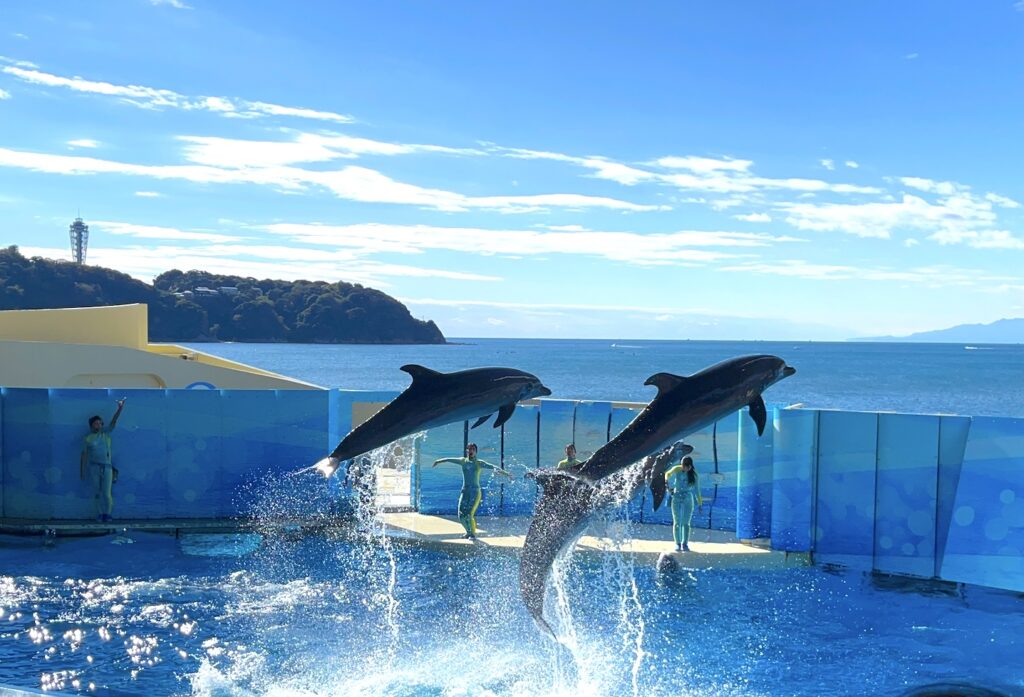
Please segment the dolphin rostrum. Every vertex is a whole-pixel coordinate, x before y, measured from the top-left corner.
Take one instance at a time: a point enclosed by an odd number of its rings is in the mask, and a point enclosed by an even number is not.
[[[761,435],[768,415],[761,394],[772,384],[796,372],[781,359],[767,354],[728,359],[688,377],[664,373],[653,374],[644,384],[658,387],[658,394],[625,429],[598,450],[573,473],[536,477],[542,489],[521,555],[520,590],[526,605],[539,626],[550,631],[542,616],[546,583],[553,562],[561,552],[575,541],[579,529],[602,496],[607,478],[747,405]],[[659,505],[665,494],[663,476],[650,478],[655,502]]]
[[[346,435],[331,454],[316,464],[315,468],[327,477],[333,475],[342,462],[371,451],[413,433],[456,422],[475,419],[474,427],[481,425],[494,412],[498,413],[493,426],[498,428],[511,417],[517,403],[522,400],[552,394],[535,375],[515,369],[498,367],[478,368],[449,373],[443,373],[419,365],[411,364],[400,367],[412,377],[412,384],[377,413]]]

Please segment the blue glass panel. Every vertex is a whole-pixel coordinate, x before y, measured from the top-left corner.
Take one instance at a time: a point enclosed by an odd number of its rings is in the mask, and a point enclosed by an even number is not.
[[[876,501],[875,556],[874,569],[882,572],[927,577],[934,575],[935,559],[936,501],[940,420],[938,416],[878,414],[878,463]]]
[[[773,415],[773,469],[771,535],[772,547],[778,550],[798,552],[809,552],[813,546],[811,537],[814,503],[814,474],[816,467],[818,446],[817,441],[818,412],[813,410],[785,409],[775,409]]]
[[[763,436],[758,436],[756,424],[741,413],[738,420],[738,464],[736,493],[737,503],[736,536],[741,539],[753,539],[770,537],[771,531],[771,516],[772,500],[774,411],[768,412],[768,419]]]
[[[874,413],[821,411],[819,417],[817,502],[815,517],[815,559],[828,563],[838,563],[849,567],[870,570],[873,564],[878,415]]]
[[[954,502],[953,512],[941,568],[941,577],[947,580],[983,585],[1024,592],[1024,479],[1021,475],[1024,458],[1024,419],[975,417],[971,425]]]
[[[504,458],[506,470],[513,474],[514,480],[504,485],[502,493],[502,511],[504,515],[532,515],[534,502],[537,495],[537,487],[535,483],[524,476],[527,471],[537,468],[538,432],[539,407],[530,405],[519,405],[511,418],[503,425],[504,437]],[[549,467],[551,462],[544,465]]]

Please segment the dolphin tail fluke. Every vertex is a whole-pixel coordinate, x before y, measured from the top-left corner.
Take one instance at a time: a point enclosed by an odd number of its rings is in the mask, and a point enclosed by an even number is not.
[[[766,407],[762,397],[759,394],[749,405],[749,412],[757,427],[758,435],[762,436],[766,425],[767,417]]]
[[[550,637],[553,640],[557,641],[557,637],[553,629],[547,621],[542,616],[534,615],[533,619],[538,629],[543,633]]]
[[[483,424],[490,418],[491,414],[486,415],[482,416],[470,427],[474,429],[479,426]]]
[[[332,456],[330,456],[321,460],[314,465],[313,469],[323,475],[327,479],[334,475],[340,466],[341,460]]]
[[[500,428],[513,414],[517,403],[513,402],[501,407],[498,412],[498,415],[494,423],[494,428]]]

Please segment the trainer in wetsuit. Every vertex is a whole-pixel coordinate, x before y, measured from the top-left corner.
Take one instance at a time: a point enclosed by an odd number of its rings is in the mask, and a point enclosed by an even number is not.
[[[124,406],[125,399],[117,400],[117,408],[108,427],[104,428],[103,419],[99,415],[92,416],[89,420],[90,433],[84,438],[80,461],[80,477],[84,481],[88,472],[92,482],[96,504],[97,520],[105,522],[111,520],[113,504],[112,491],[114,472],[112,461],[111,433],[114,429]]]
[[[699,477],[694,467],[692,458],[686,455],[680,463],[667,470],[665,476],[668,491],[671,493],[671,510],[673,522],[673,535],[676,546],[676,551],[690,551],[688,544],[692,517],[695,507],[702,508],[702,498],[700,490]]]
[[[458,464],[462,467],[463,483],[458,503],[458,517],[466,532],[463,537],[467,539],[475,539],[476,535],[475,513],[481,501],[480,475],[482,470],[488,469],[512,479],[511,475],[490,463],[477,458],[478,449],[476,443],[468,443],[466,450],[466,457],[458,458],[444,458],[434,461],[433,466],[444,463]]]
[[[574,444],[570,443],[565,446],[565,452],[566,458],[558,462],[556,466],[557,470],[577,471],[584,463],[584,461],[579,461],[576,457],[577,452]]]

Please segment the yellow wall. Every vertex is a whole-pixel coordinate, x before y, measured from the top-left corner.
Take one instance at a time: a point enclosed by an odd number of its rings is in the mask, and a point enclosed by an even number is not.
[[[0,341],[0,386],[17,387],[184,388],[195,382],[207,382],[220,389],[322,389],[317,386],[264,371],[232,368],[179,357],[193,352],[183,349],[169,357],[131,348],[50,342]]]
[[[144,304],[80,308],[0,311],[0,340],[17,341],[44,341],[144,348],[148,341],[148,307]]]

